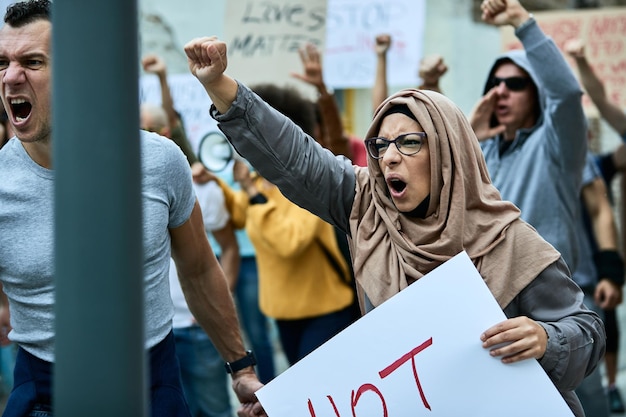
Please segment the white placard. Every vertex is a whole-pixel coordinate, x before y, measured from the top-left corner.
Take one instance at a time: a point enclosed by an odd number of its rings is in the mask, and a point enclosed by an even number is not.
[[[175,108],[182,116],[188,138],[193,150],[197,152],[199,143],[204,136],[213,132],[219,132],[216,121],[210,116],[209,111],[211,100],[200,82],[190,73],[185,74],[174,74],[168,76],[168,83]],[[145,74],[140,79],[140,102],[144,102],[161,105],[161,91],[157,76],[152,74]]]
[[[422,48],[425,18],[425,0],[328,0],[328,6],[326,26],[326,47],[324,57],[324,76],[326,83],[334,88],[371,88],[374,84],[376,69],[375,36],[385,32],[392,36],[392,45],[387,58],[387,66],[388,84],[392,86],[410,85],[414,86],[418,85],[418,73],[419,61],[422,56]]]
[[[463,252],[378,307],[277,377],[256,393],[269,417],[356,417],[477,416],[485,417],[572,416],[572,412],[536,360],[531,360],[505,365],[481,346],[480,336],[483,331],[506,318],[468,256]]]

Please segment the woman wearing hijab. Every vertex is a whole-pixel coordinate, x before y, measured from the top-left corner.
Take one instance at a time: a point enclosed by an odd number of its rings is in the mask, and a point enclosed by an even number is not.
[[[487,352],[507,363],[537,358],[576,416],[585,416],[573,390],[597,365],[605,350],[604,328],[598,316],[584,306],[582,292],[571,279],[569,271],[560,254],[520,218],[520,212],[512,203],[502,200],[489,178],[478,142],[465,116],[449,99],[439,93],[412,89],[404,90],[390,97],[377,109],[367,134],[368,168],[355,167],[346,159],[324,150],[285,117],[268,107],[246,87],[226,75],[226,45],[214,37],[194,39],[185,46],[191,72],[200,80],[213,102],[211,113],[234,146],[263,176],[278,186],[289,199],[348,233],[362,312],[366,313],[462,251],[466,251],[508,318],[479,335]]]

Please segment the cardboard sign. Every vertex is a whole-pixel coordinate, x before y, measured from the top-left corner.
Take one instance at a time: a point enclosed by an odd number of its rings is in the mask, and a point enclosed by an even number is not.
[[[539,25],[546,34],[551,37],[562,51],[565,43],[569,40],[575,38],[583,39],[586,46],[585,50],[587,58],[599,78],[604,82],[607,95],[610,101],[618,103],[621,108],[626,109],[626,8],[602,8],[600,9],[574,10],[554,12],[546,12],[536,13],[535,17]],[[501,31],[503,50],[517,49],[521,48],[521,44],[515,36],[512,27],[503,27]],[[583,98],[583,105],[587,113],[591,115],[597,115],[597,111],[586,94]],[[576,63],[564,51],[564,56],[577,74]]]
[[[224,31],[224,39],[228,46],[228,74],[249,86],[259,83],[272,83],[282,86],[286,84],[297,84],[305,87],[304,83],[291,78],[290,72],[302,73],[303,69],[298,50],[307,43],[312,43],[323,51],[324,47],[326,11],[326,0],[247,0],[227,2]]]
[[[257,396],[270,417],[352,417],[479,416],[483,417],[572,416],[572,412],[536,360],[528,360],[512,364],[503,364],[499,358],[493,358],[481,345],[480,336],[483,331],[506,318],[466,253],[461,253],[384,303],[284,372],[257,392]]]
[[[425,16],[425,0],[378,0],[364,2],[360,0],[249,0],[227,2],[224,39],[228,45],[229,75],[248,85],[259,83],[272,83],[282,86],[287,84],[296,85],[310,95],[314,93],[311,88],[290,76],[291,72],[303,73],[302,65],[297,49],[308,43],[314,43],[323,53],[323,69],[326,84],[333,88],[371,88],[374,82],[376,66],[374,43],[376,34],[388,33],[393,36],[392,46],[388,54],[388,84],[393,85],[418,85],[417,71],[422,53],[422,42]]]

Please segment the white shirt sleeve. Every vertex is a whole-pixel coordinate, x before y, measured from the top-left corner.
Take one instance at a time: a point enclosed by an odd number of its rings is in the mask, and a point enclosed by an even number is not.
[[[205,228],[208,234],[212,231],[222,229],[227,223],[230,218],[230,216],[226,207],[224,195],[218,184],[214,181],[210,181],[204,184],[194,184],[197,198],[202,211]]]

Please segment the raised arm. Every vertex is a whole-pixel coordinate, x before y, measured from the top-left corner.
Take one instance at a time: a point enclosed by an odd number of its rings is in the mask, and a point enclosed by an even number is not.
[[[191,72],[199,79],[213,102],[214,107],[211,114],[219,123],[221,129],[238,152],[265,178],[277,186],[287,198],[347,232],[348,218],[355,195],[356,178],[354,168],[350,160],[342,156],[335,157],[331,152],[323,148],[290,120],[263,101],[248,88],[223,73],[226,68],[226,45],[215,38],[198,38],[185,46]]]
[[[340,111],[334,96],[328,89],[323,78],[323,69],[319,50],[312,44],[308,44],[304,47],[299,49],[299,53],[304,70],[303,74],[296,73],[292,73],[291,76],[315,87],[318,93],[318,97],[317,104],[320,115],[321,138],[315,138],[324,146],[336,155],[344,155],[352,160],[353,154],[349,138],[345,134]]]
[[[598,110],[602,118],[606,120],[608,124],[622,136],[626,135],[626,113],[616,104],[610,101],[606,93],[605,87],[603,83],[596,74],[586,57],[585,50],[585,46],[582,40],[578,39],[571,39],[565,45],[565,50],[574,60],[577,66],[581,82],[588,95]]]
[[[236,81],[224,73],[227,66],[227,59],[226,44],[214,36],[194,39],[185,45],[184,50],[188,58],[189,68],[191,72],[201,83],[205,89],[217,111],[222,114],[226,113],[230,108],[237,96],[238,85]]]
[[[374,83],[372,90],[372,109],[374,110],[388,97],[387,74],[387,54],[392,42],[392,37],[388,34],[380,34],[375,37],[376,71]]]
[[[418,73],[423,82],[417,87],[420,89],[430,90],[442,93],[439,82],[442,76],[447,72],[448,68],[442,56],[438,54],[433,54],[424,57],[420,62],[420,65]]]
[[[142,58],[142,66],[145,72],[154,74],[158,77],[161,93],[161,104],[167,115],[171,127],[173,128],[178,122],[178,116],[175,110],[173,101],[167,79],[167,67],[165,61],[159,56],[155,54],[148,54]]]

